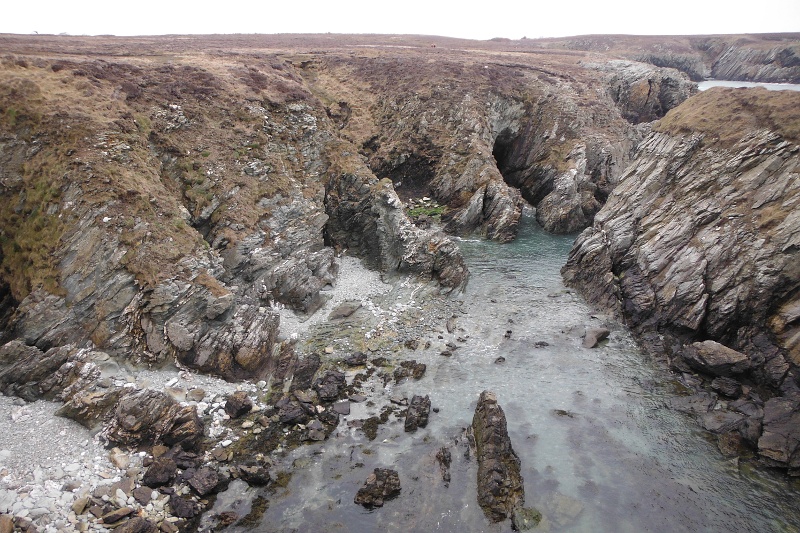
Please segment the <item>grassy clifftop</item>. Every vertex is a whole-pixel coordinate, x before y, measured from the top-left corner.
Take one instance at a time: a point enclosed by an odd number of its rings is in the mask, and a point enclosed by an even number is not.
[[[699,93],[672,110],[653,127],[657,131],[676,134],[687,133],[703,133],[709,141],[718,143],[725,148],[736,144],[745,134],[760,130],[767,129],[778,133],[788,141],[800,144],[800,92],[792,91],[770,91],[762,88],[748,89],[744,90],[716,87]]]

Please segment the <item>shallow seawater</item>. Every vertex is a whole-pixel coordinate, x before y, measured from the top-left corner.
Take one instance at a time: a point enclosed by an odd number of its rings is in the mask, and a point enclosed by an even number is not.
[[[800,84],[782,83],[774,83],[754,82],[738,81],[716,80],[706,80],[698,83],[698,87],[701,92],[712,87],[743,88],[763,87],[769,90],[778,91],[786,90],[793,91],[800,91]]]
[[[781,474],[741,469],[736,461],[724,458],[691,418],[666,407],[674,393],[671,374],[639,350],[626,330],[606,317],[595,316],[581,298],[563,286],[559,272],[574,238],[547,235],[528,217],[516,242],[506,245],[464,239],[460,244],[472,272],[453,336],[463,337],[452,357],[443,357],[437,346],[410,355],[429,366],[424,379],[376,389],[377,396],[428,394],[440,412],[432,414],[427,428],[405,434],[402,421],[392,417],[372,442],[343,420],[338,430],[325,442],[295,450],[286,460],[295,464],[292,482],[270,497],[270,502],[257,531],[392,531],[491,532],[510,531],[510,521],[491,525],[476,503],[477,464],[467,455],[462,430],[470,424],[480,391],[493,390],[505,412],[514,449],[521,459],[527,505],[537,508],[545,517],[537,530],[589,532],[800,531],[797,508],[798,492]],[[353,503],[354,496],[374,466],[397,468],[403,493],[380,509],[368,511]],[[604,324],[612,330],[610,339],[595,350],[580,347],[584,327]],[[444,484],[435,455],[445,445],[452,451],[451,483]],[[378,413],[378,408],[355,403],[350,420]]]

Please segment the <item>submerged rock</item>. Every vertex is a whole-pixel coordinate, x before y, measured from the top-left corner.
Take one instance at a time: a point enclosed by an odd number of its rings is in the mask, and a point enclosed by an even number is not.
[[[473,419],[472,426],[475,442],[478,465],[478,502],[487,517],[493,522],[498,522],[510,517],[515,508],[524,504],[524,487],[520,469],[520,461],[513,449],[508,435],[505,415],[497,400],[496,395],[489,391],[483,391],[480,396]]]
[[[399,477],[397,471],[389,469],[379,468],[375,468],[374,472],[369,476],[365,482],[363,487],[358,490],[354,500],[355,503],[367,507],[382,507],[385,501],[395,498],[400,493],[401,489]]]

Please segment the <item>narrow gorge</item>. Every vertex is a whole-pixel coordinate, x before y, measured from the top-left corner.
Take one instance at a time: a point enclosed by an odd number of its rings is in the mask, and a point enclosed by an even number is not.
[[[578,376],[589,366],[605,377],[602,356],[629,366],[642,398],[656,397],[690,434],[695,417],[718,450],[745,470],[778,468],[774,494],[793,493],[800,455],[798,209],[799,93],[714,88],[698,94],[698,77],[798,82],[797,37],[621,38],[610,46],[600,38],[478,41],[407,36],[208,36],[115,38],[0,35],[0,391],[10,398],[2,408],[15,421],[36,419],[41,405],[86,427],[85,453],[99,453],[95,466],[63,462],[34,468],[0,442],[0,514],[29,531],[154,531],[319,528],[332,519],[348,528],[432,529],[437,515],[451,527],[476,531],[495,526],[442,492],[474,475],[467,426],[481,391],[503,403],[530,507],[513,526],[584,530],[606,503],[596,492],[610,477],[588,478],[603,454],[574,455],[578,478],[558,477],[556,434],[578,447],[593,409],[610,429],[622,402],[613,390],[626,376],[615,371],[596,392]],[[582,337],[592,328],[612,335],[596,349],[581,348]],[[533,413],[537,386],[545,391],[550,423]],[[378,495],[360,497],[373,510],[364,515],[349,506],[361,486]],[[561,380],[572,391],[562,406],[549,383]],[[661,488],[676,498],[665,507],[677,511],[682,488],[670,484]],[[545,450],[553,454],[550,467],[525,465]],[[328,499],[302,504],[304,491],[313,486]],[[603,518],[608,528],[625,527],[617,515]],[[738,510],[718,523],[743,519]]]

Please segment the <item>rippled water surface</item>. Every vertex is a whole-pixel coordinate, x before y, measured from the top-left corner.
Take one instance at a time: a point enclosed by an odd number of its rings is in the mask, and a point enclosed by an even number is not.
[[[469,239],[460,243],[472,273],[454,335],[465,339],[451,357],[443,357],[438,346],[412,355],[429,366],[424,379],[376,389],[377,396],[429,394],[439,413],[432,413],[428,428],[404,434],[402,422],[392,417],[371,443],[359,430],[347,428],[345,420],[326,442],[297,450],[286,461],[295,461],[295,474],[286,489],[273,496],[258,531],[432,531],[453,532],[510,531],[510,522],[489,524],[476,502],[476,463],[466,456],[461,430],[470,424],[479,393],[486,388],[495,392],[507,416],[512,443],[521,460],[527,504],[540,510],[545,518],[537,530],[602,532],[799,531],[798,492],[780,475],[749,470],[722,456],[690,417],[666,408],[666,402],[675,394],[671,375],[639,351],[622,327],[601,316],[594,316],[585,303],[562,285],[559,272],[574,238],[547,235],[526,217],[519,239],[509,246]],[[376,465],[398,469],[403,493],[380,509],[368,511],[352,503],[355,493]],[[610,340],[596,349],[581,348],[581,336],[586,326],[610,324]],[[449,446],[453,457],[450,486],[443,481],[434,455],[443,446]],[[380,408],[357,404],[349,420],[376,414]]]

